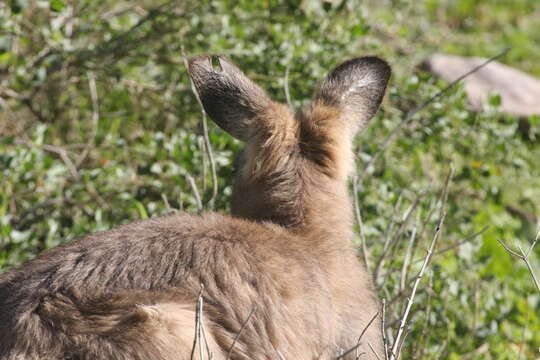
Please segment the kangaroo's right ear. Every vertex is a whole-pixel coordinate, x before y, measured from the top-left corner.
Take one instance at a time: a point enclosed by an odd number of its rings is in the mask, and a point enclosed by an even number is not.
[[[208,55],[201,55],[189,59],[189,72],[205,110],[212,120],[224,130],[240,140],[247,140],[249,136],[249,130],[253,121],[268,109],[272,104],[271,100],[262,89],[253,82],[239,69],[225,57],[217,56],[219,66],[215,69],[212,64],[212,57]]]
[[[316,95],[316,100],[328,105],[336,107],[344,112],[345,117],[351,124],[351,129],[355,132],[361,129],[376,113],[383,98],[387,84],[391,74],[390,66],[384,61],[376,57],[363,57],[352,59],[343,63],[330,72],[326,78],[322,83]]]

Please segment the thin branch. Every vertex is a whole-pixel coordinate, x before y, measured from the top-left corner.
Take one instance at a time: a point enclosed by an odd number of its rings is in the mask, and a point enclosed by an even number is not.
[[[540,227],[539,227],[536,234],[535,238],[529,248],[525,253],[519,245],[520,254],[508,247],[502,240],[498,239],[498,241],[508,253],[515,257],[524,261],[533,280],[535,286],[540,294],[540,283],[537,277],[530,261],[529,257],[533,249],[539,241],[540,237]]]
[[[410,332],[410,331],[411,330],[407,329],[403,336],[403,338],[398,348],[396,358],[399,359],[401,355],[401,351],[406,339]]]
[[[293,109],[293,107],[290,95],[289,88],[289,80],[290,64],[287,64],[286,71],[285,69],[285,74],[283,82],[284,90],[287,103],[290,109]]]
[[[413,247],[416,238],[417,226],[415,225],[409,237],[409,241],[406,252],[403,264],[402,266],[400,282],[400,288],[399,286],[400,291],[404,289],[410,262],[412,257]]]
[[[379,274],[384,264],[384,259],[385,261],[386,256],[391,248],[392,237],[390,235],[391,230],[396,222],[396,218],[398,209],[401,205],[402,197],[402,193],[400,193],[395,205],[394,205],[390,221],[385,231],[384,236],[385,239],[383,247],[383,251],[376,263],[373,277],[378,287],[381,283],[379,278]]]
[[[447,252],[455,249],[466,243],[471,241],[481,235],[489,229],[489,226],[486,226],[479,231],[471,235],[459,242],[455,244],[442,249],[438,251],[433,254],[433,257],[443,254]],[[418,259],[413,262],[413,263],[417,263],[422,259]]]
[[[60,157],[66,166],[71,175],[74,179],[79,179],[80,177],[79,172],[78,174],[77,168],[70,158],[66,150],[63,148],[59,146],[43,144],[41,146],[43,150],[54,153],[60,156]],[[34,146],[38,146],[40,145],[36,145]],[[35,144],[30,144],[33,145]]]
[[[362,220],[361,212],[358,199],[358,178],[356,175],[353,180],[353,203],[355,211],[355,217],[357,224],[359,227],[361,245],[363,258],[364,258],[364,262],[367,269],[370,270],[370,264],[369,259],[370,255],[367,247],[363,221]]]
[[[382,332],[382,336],[385,360],[388,360],[388,341],[386,335],[385,325],[386,317],[386,300],[384,297],[382,300],[382,326],[381,328]]]
[[[366,174],[368,170],[382,154],[400,130],[413,119],[416,114],[422,111],[432,103],[452,89],[461,81],[486,66],[490,63],[506,55],[511,50],[510,46],[494,56],[486,60],[486,61],[460,76],[430,98],[412,110],[407,112],[405,116],[399,124],[392,130],[379,147],[375,154],[364,167],[361,173],[361,178]]]
[[[360,335],[357,341],[357,344],[351,348],[344,352],[339,355],[335,360],[339,360],[343,358],[360,347],[362,338],[368,329],[379,315],[378,311],[370,320],[366,326],[365,326]],[[358,359],[358,354],[357,357]]]
[[[201,332],[200,329],[202,321],[202,311],[203,301],[202,294],[204,290],[204,286],[205,285],[201,284],[201,288],[198,295],[197,302],[195,318],[195,334],[190,359],[194,360],[195,352],[196,347],[197,349],[197,344],[199,344],[199,350],[202,357],[201,353],[202,349],[200,340],[201,336]],[[203,360],[201,356],[200,360]]]
[[[186,176],[186,177],[191,187],[195,198],[198,211],[201,212],[203,209],[203,207],[200,194],[199,193],[197,186],[193,177],[189,175]]]
[[[248,316],[244,322],[243,323],[239,331],[236,335],[227,354],[226,360],[229,360],[233,350],[242,333],[250,320],[256,309],[254,305],[251,310]]]
[[[396,231],[391,235],[388,236],[392,241],[386,252],[383,253],[382,262],[386,256],[388,256],[390,261],[391,261],[395,258],[398,247],[397,246],[406,227],[414,211],[416,210],[424,196],[427,194],[427,190],[418,194],[413,202],[409,207],[404,213],[401,220],[400,225]],[[384,286],[390,272],[391,271],[387,271],[377,278],[379,288],[380,287]]]
[[[382,360],[373,347],[369,341],[368,344],[368,345],[371,350],[375,356],[378,360]]]
[[[99,103],[96,82],[95,77],[93,72],[89,71],[87,73],[91,100],[92,106],[92,130],[90,136],[86,145],[83,151],[76,162],[77,169],[80,167],[87,157],[90,151],[95,145],[95,139],[97,135],[97,131],[99,123]]]
[[[431,303],[433,291],[432,290],[432,277],[430,277],[428,287],[430,291],[427,291],[427,295],[425,319],[420,335],[419,341],[416,341],[414,351],[411,358],[417,359],[417,351],[421,348],[420,360],[424,359],[425,353],[425,346],[427,335],[427,329],[429,324],[432,307],[432,303]]]
[[[419,284],[429,263],[435,247],[440,236],[446,215],[446,211],[445,209],[450,181],[453,175],[453,168],[451,168],[445,182],[441,197],[441,201],[440,218],[432,241],[428,250],[420,271],[417,276],[415,281],[400,323],[399,329],[393,344],[390,356],[390,360],[394,360],[398,359],[401,346],[401,338],[404,334],[410,311],[414,302],[414,298],[416,294]]]

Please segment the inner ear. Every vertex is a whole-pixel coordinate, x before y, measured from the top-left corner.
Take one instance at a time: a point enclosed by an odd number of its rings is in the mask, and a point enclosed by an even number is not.
[[[200,55],[189,60],[189,72],[206,112],[216,124],[236,138],[244,141],[248,139],[253,123],[272,103],[264,91],[253,82],[239,69],[225,57],[219,56],[213,58],[207,55]]]
[[[376,57],[362,57],[349,60],[336,67],[332,72],[330,72],[322,83],[315,97],[315,101],[340,109],[348,119],[353,122],[356,130],[360,129],[365,123],[375,115],[383,99],[386,87],[391,74],[391,68],[385,61]]]

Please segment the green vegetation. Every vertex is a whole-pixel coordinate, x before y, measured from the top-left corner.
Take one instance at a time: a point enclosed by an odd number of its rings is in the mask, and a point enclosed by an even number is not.
[[[356,192],[369,254],[367,263],[376,276],[381,297],[386,299],[386,323],[390,340],[395,336],[413,282],[439,223],[440,193],[452,165],[454,172],[445,209],[446,220],[432,260],[420,284],[411,313],[402,359],[537,359],[540,340],[540,297],[524,264],[507,253],[497,241],[526,248],[534,238],[540,210],[540,116],[521,121],[500,114],[496,95],[487,110],[477,114],[469,111],[464,93],[458,85],[412,118],[382,152],[381,145],[406,114],[448,85],[417,69],[417,65],[426,54],[441,52],[489,57],[509,46],[513,48],[501,61],[540,77],[540,3],[536,0],[501,1],[447,0],[342,0],[332,1],[264,0],[172,1],[156,8],[156,1],[68,0],[13,0],[0,4],[0,269],[10,268],[46,249],[84,234],[138,219],[167,213],[172,208],[193,212],[198,210],[190,179],[194,180],[205,208],[227,213],[234,155],[242,145],[210,123],[209,134],[216,165],[219,193],[213,199],[211,168],[205,151],[200,109],[191,90],[183,58],[200,53],[219,53],[229,56],[276,99],[284,102],[287,85],[295,108],[308,101],[318,80],[336,64],[354,55],[376,54],[390,61],[395,71],[383,109],[357,141]],[[531,263],[540,276],[540,245],[530,254]],[[404,280],[401,275],[409,253],[413,254]]]

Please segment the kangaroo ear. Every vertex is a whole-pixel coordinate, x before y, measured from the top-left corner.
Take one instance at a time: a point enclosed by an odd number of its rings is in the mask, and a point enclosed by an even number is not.
[[[218,56],[219,68],[214,68],[212,64],[212,57],[208,55],[200,55],[189,60],[189,73],[195,85],[204,108],[207,113],[217,125],[230,134],[240,140],[245,140],[249,138],[249,130],[254,119],[271,106],[272,102],[263,90],[254,83],[239,69],[225,57]]]
[[[322,83],[315,97],[316,102],[321,102],[326,105],[336,107],[342,111],[346,119],[351,122],[354,130],[358,131],[375,115],[383,98],[387,84],[391,74],[391,68],[386,62],[376,57],[362,57],[352,59],[343,63],[330,72]]]

